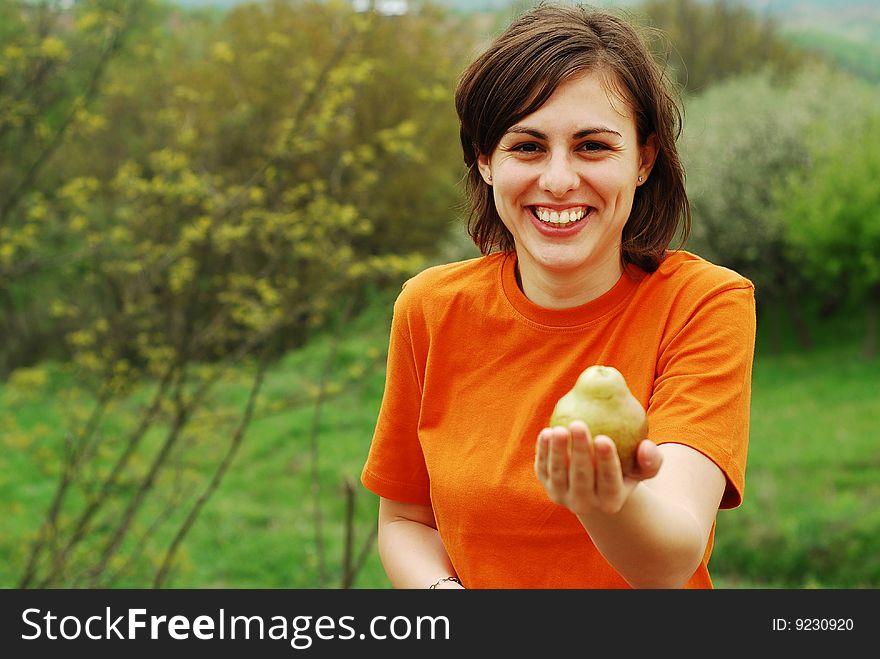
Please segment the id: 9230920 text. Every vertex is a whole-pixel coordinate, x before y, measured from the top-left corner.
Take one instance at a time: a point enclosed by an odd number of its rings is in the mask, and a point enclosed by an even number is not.
[[[853,618],[772,618],[771,631],[853,631],[855,626]]]

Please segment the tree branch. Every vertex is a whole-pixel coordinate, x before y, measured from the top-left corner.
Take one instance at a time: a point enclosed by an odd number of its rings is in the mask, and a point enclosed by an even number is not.
[[[60,146],[80,107],[75,104],[67,113],[46,145],[26,170],[25,174],[0,207],[0,228],[5,225],[9,216],[29,188],[33,185],[47,162]],[[86,106],[96,97],[108,63],[121,46],[123,38],[133,25],[136,13],[141,3],[135,0],[127,4],[126,17],[118,29],[114,31],[102,50],[82,97]]]
[[[309,438],[311,471],[310,476],[310,485],[313,501],[313,515],[315,534],[315,540],[319,565],[319,583],[322,588],[327,585],[327,571],[323,529],[323,517],[321,503],[321,488],[319,470],[319,441],[321,413],[326,399],[331,370],[334,364],[344,326],[349,317],[354,305],[354,295],[348,297],[348,299],[340,317],[338,323],[329,354],[325,363],[320,379]]]
[[[162,563],[154,579],[153,588],[159,588],[163,587],[177,551],[180,545],[192,527],[208,500],[219,486],[233,461],[242,443],[246,430],[252,419],[255,405],[264,381],[264,377],[268,366],[269,345],[268,341],[264,346],[247,403],[240,423],[234,433],[226,454],[214,473],[213,478],[190,510],[186,518],[179,528],[166,552]]]
[[[82,458],[89,452],[84,449],[77,451],[76,443],[85,444],[90,436],[96,432],[109,401],[109,397],[103,396],[97,402],[78,441],[74,440],[70,433],[65,436],[64,457],[57,486],[42,526],[34,543],[23,575],[19,583],[19,588],[29,588],[35,578],[40,557],[51,538],[53,545],[58,535],[58,518],[68,491],[82,467]],[[52,574],[59,572],[63,567],[65,552],[58,553],[52,551]]]

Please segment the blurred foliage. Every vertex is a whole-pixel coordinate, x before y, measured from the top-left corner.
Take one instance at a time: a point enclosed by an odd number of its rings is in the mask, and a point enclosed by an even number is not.
[[[710,260],[741,272],[755,282],[760,312],[775,313],[779,307],[788,309],[789,318],[797,324],[803,348],[811,342],[804,318],[807,314],[839,307],[844,287],[819,286],[819,281],[827,277],[805,267],[801,248],[792,249],[788,228],[799,223],[795,218],[787,224],[776,209],[782,198],[775,192],[784,181],[810,170],[814,159],[825,160],[825,149],[838,142],[843,150],[848,139],[871,141],[851,118],[869,114],[878,101],[878,88],[819,65],[811,65],[782,85],[766,72],[731,79],[689,99],[681,147],[687,173],[687,183],[694,214],[693,228],[688,247]],[[856,176],[870,189],[870,170],[864,162],[852,162],[849,167],[858,169]],[[830,165],[845,171],[844,160]],[[846,99],[845,103],[828,103],[829,98]],[[836,126],[833,130],[819,130],[823,125]],[[823,207],[813,195],[816,210]],[[808,299],[814,308],[803,308]],[[831,189],[821,186],[822,195]]]
[[[0,151],[5,155],[0,161],[0,334],[4,339],[0,348],[0,376],[7,374],[12,366],[35,363],[34,356],[63,355],[61,331],[51,329],[53,322],[47,308],[53,293],[67,279],[57,269],[53,274],[47,271],[83,258],[86,252],[78,237],[86,222],[81,215],[59,216],[54,204],[55,193],[66,181],[89,171],[82,161],[65,159],[64,147],[74,139],[86,139],[105,128],[108,119],[93,112],[110,64],[136,21],[133,11],[140,4],[110,0],[93,0],[75,3],[68,9],[58,2],[27,3],[13,0],[0,0]]]
[[[857,39],[813,29],[796,32],[786,35],[787,40],[806,51],[833,62],[835,66],[875,83],[880,83],[880,46],[876,36]],[[876,28],[880,32],[880,25]]]
[[[459,214],[459,175],[452,88],[470,43],[462,24],[431,8],[397,17],[353,12],[346,3],[276,2],[240,5],[226,14],[187,13],[169,6],[139,2],[77,2],[68,10],[56,4],[32,5],[0,0],[3,10],[19,24],[6,43],[0,102],[5,149],[21,156],[0,166],[0,294],[7,340],[0,351],[0,373],[48,357],[84,356],[87,363],[143,363],[181,347],[174,342],[210,326],[198,356],[219,358],[258,327],[286,325],[278,349],[299,345],[344,290],[384,278],[397,279],[416,268]],[[99,343],[106,354],[102,357],[89,348]],[[74,300],[66,282],[78,283]]]
[[[633,13],[648,25],[659,30],[667,44],[655,43],[656,53],[675,82],[688,93],[698,93],[730,77],[769,69],[783,77],[797,70],[805,59],[804,52],[790,45],[781,35],[776,21],[771,16],[759,16],[742,2],[735,0],[644,0],[633,7]]]
[[[880,319],[880,176],[880,93],[867,97],[861,110],[817,124],[809,133],[809,163],[805,168],[790,172],[776,189],[776,209],[788,235],[789,260],[801,264],[817,287],[825,293],[843,294],[849,302],[863,305],[868,313],[863,354],[868,360],[877,356],[878,324]]]
[[[127,563],[124,557],[168,522],[177,528],[151,557],[156,586],[165,582],[182,539],[225,474],[252,419],[268,365],[336,317],[345,322],[368,287],[394,285],[420,267],[453,218],[460,164],[451,157],[455,127],[451,90],[468,34],[433,8],[399,17],[354,12],[348,4],[301,1],[243,4],[226,13],[187,13],[173,7],[141,2],[17,3],[0,0],[19,27],[3,49],[9,63],[23,49],[22,72],[5,67],[12,85],[0,87],[0,107],[6,108],[7,144],[27,161],[3,166],[0,238],[0,291],[5,307],[0,371],[19,384],[34,380],[30,365],[57,355],[85,393],[54,461],[56,485],[45,519],[34,535],[21,586],[96,585],[112,583]],[[231,371],[247,373],[249,394],[228,411],[213,396]],[[138,391],[139,401],[120,425],[109,425],[111,411]],[[70,66],[57,72],[58,90],[43,90],[41,72],[58,60]],[[313,385],[316,418],[333,385],[323,377]],[[184,481],[192,462],[202,464],[202,480]],[[357,561],[349,555],[344,570],[349,581]],[[67,57],[82,40],[86,57]],[[89,47],[92,30],[105,36]],[[210,422],[221,411],[222,427]]]

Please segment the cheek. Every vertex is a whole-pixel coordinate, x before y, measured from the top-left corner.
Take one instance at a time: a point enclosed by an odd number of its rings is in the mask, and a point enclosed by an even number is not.
[[[501,170],[494,176],[493,193],[497,205],[502,204],[510,205],[515,204],[518,198],[530,188],[532,178],[528,169],[521,167],[513,167],[509,166]]]
[[[496,209],[500,210],[509,206],[512,202],[512,198],[513,194],[507,181],[503,180],[498,180],[496,177],[492,189],[492,193]]]
[[[609,203],[620,204],[631,203],[635,190],[635,184],[633,178],[618,168],[609,168],[604,169],[600,168],[595,170],[590,178],[592,186],[599,196]]]

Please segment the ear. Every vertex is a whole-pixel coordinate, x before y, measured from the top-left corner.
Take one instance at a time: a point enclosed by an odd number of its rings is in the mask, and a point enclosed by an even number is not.
[[[491,186],[492,182],[491,169],[488,156],[481,154],[479,154],[477,158],[477,164],[482,177],[487,184]]]
[[[655,163],[658,152],[658,144],[656,134],[653,133],[647,137],[646,143],[640,146],[640,158],[638,174],[643,181],[647,179]]]

